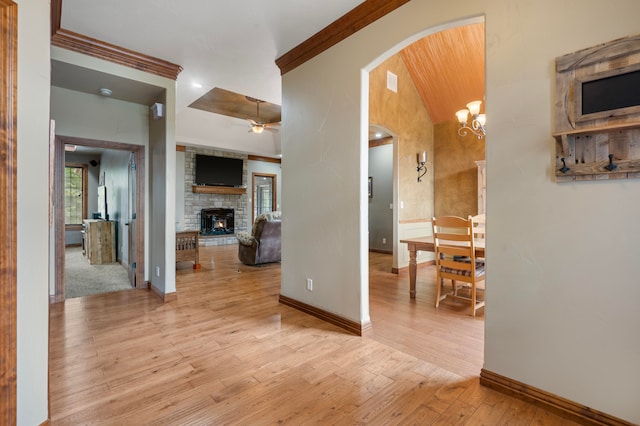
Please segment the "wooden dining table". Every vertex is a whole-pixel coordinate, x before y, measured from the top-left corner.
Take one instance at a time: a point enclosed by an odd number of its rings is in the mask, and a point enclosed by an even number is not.
[[[422,237],[409,238],[400,240],[400,243],[406,243],[408,246],[410,256],[409,263],[410,289],[410,298],[415,300],[416,294],[417,262],[416,259],[417,255],[417,251],[426,251],[435,252],[435,245],[433,236],[426,236]],[[485,239],[474,239],[475,252],[477,257],[485,257]]]

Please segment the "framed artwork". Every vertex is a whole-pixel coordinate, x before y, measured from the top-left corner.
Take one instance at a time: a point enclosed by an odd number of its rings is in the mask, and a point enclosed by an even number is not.
[[[369,177],[368,180],[368,194],[369,198],[372,198],[372,177]]]

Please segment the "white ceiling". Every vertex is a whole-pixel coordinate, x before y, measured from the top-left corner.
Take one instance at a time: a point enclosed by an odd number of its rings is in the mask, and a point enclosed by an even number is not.
[[[177,80],[176,140],[178,144],[211,146],[259,155],[276,156],[280,153],[279,134],[264,132],[260,134],[249,133],[247,121],[188,108],[188,105],[213,88],[218,87],[281,105],[281,76],[275,60],[358,5],[363,0],[236,0],[232,1],[212,0],[183,0],[179,1],[157,0],[63,0],[61,27],[65,29],[180,65],[184,68]],[[83,70],[55,62],[52,67],[52,84],[96,94],[98,87],[92,89],[86,78],[68,77]],[[142,88],[140,103],[145,103],[148,93]],[[99,81],[99,73],[92,73],[89,79]],[[73,87],[74,82],[84,82],[82,87]],[[109,84],[119,84],[115,79]],[[203,87],[193,87],[196,82]]]

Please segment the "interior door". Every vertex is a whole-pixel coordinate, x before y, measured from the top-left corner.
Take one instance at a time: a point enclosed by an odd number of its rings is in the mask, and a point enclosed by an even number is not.
[[[135,153],[131,153],[128,169],[128,220],[125,224],[128,229],[128,257],[127,268],[130,281],[132,287],[136,288],[136,271],[137,267],[136,256],[136,239],[137,206],[136,197],[136,178],[137,172],[136,157]]]

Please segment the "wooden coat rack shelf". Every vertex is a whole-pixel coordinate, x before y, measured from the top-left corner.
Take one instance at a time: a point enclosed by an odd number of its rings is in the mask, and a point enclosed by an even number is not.
[[[640,122],[629,122],[613,125],[609,125],[585,129],[580,129],[554,133],[553,135],[559,145],[556,158],[562,163],[563,157],[565,161],[556,171],[556,177],[585,176],[607,176],[614,175],[618,178],[631,178],[640,177],[635,175],[629,176],[629,173],[640,173],[640,159],[618,159],[613,163],[617,166],[612,170],[608,169],[611,162],[606,156],[606,150],[600,149],[600,155],[598,155],[598,146],[594,151],[597,159],[605,155],[606,160],[578,162],[573,164],[567,164],[566,158],[585,158],[584,151],[589,149],[592,144],[598,144],[598,139],[602,141],[616,139],[616,131],[620,136],[624,130],[640,129]],[[632,140],[628,151],[637,151]],[[582,152],[576,153],[576,141],[579,148]],[[626,173],[628,176],[619,176]],[[563,171],[565,165],[568,169]],[[635,153],[640,157],[640,152]],[[623,141],[623,145],[627,143]]]
[[[557,182],[592,180],[640,178],[640,96],[631,103],[627,100],[618,103],[615,93],[625,93],[640,80],[640,36],[630,36],[556,58],[556,88],[555,131],[552,136],[556,139],[555,177]]]

